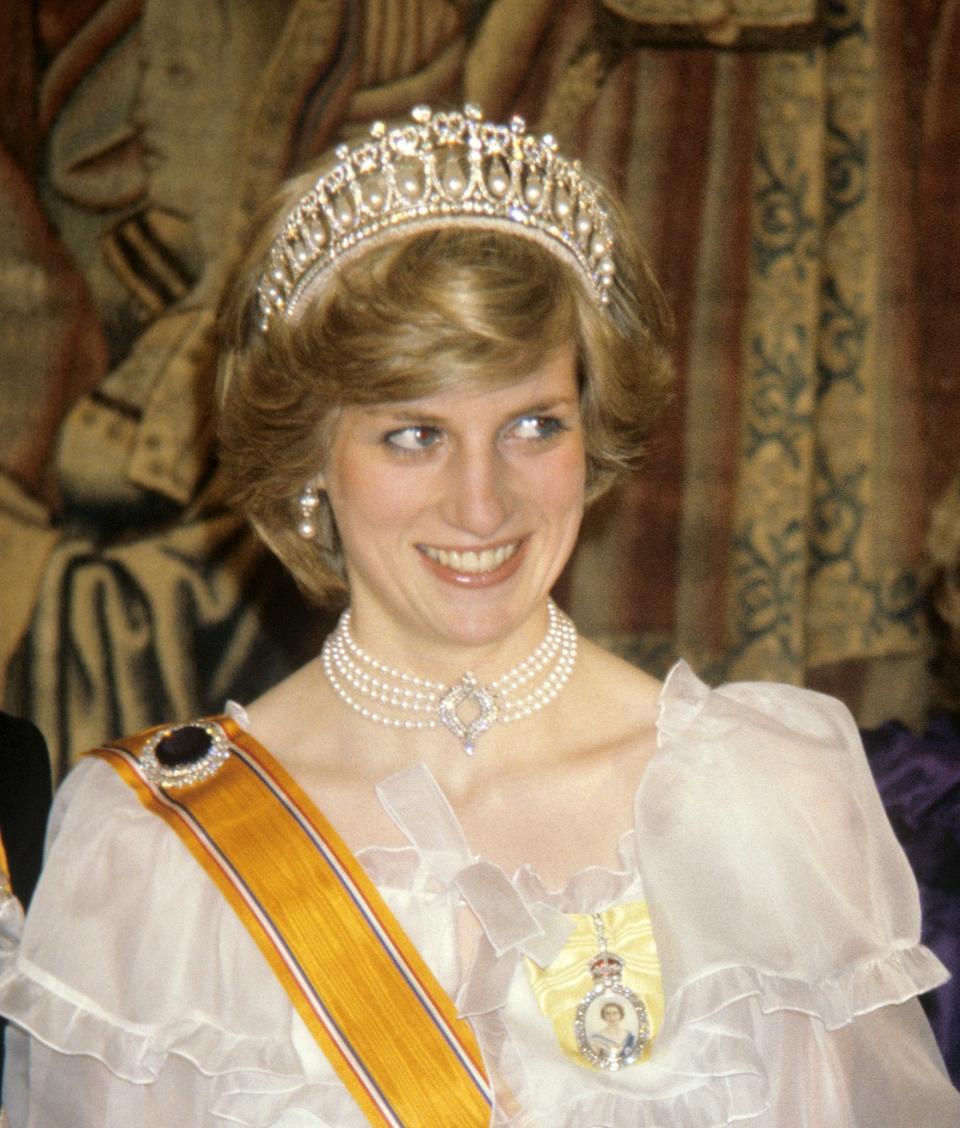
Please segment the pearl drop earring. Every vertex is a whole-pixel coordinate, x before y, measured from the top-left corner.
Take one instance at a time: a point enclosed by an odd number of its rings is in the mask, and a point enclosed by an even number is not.
[[[304,486],[299,497],[298,502],[301,516],[297,526],[298,533],[304,540],[312,540],[316,538],[318,530],[317,525],[317,512],[320,506],[320,494],[316,483],[311,481]]]

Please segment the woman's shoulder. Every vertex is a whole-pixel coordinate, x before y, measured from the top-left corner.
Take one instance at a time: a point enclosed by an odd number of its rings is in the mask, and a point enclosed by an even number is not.
[[[67,776],[56,793],[43,872],[25,922],[9,991],[0,986],[0,1007],[18,1024],[56,1051],[96,1056],[118,1075],[141,1081],[153,1079],[167,1053],[181,1054],[207,1069],[260,1068],[271,1058],[295,1072],[294,1052],[285,1044],[270,1044],[263,1032],[289,1029],[289,1004],[249,935],[215,885],[164,820],[153,813],[108,761],[87,755]],[[240,992],[227,990],[227,980],[249,983],[256,989]]]
[[[679,872],[714,873],[724,910],[716,913],[739,936],[737,920],[760,919],[775,908],[777,920],[792,920],[792,933],[814,952],[819,929],[848,937],[847,948],[869,952],[877,938],[895,938],[894,946],[915,944],[919,918],[916,890],[907,862],[893,835],[871,775],[854,720],[841,702],[810,690],[771,683],[734,683],[711,690],[682,663],[671,672],[664,689],[659,752],[651,766],[638,804],[638,827],[657,857],[658,873],[667,884],[683,884]]]
[[[264,748],[283,762],[287,768],[297,774],[297,767],[314,760],[324,759],[329,744],[333,743],[333,720],[337,715],[336,701],[332,701],[318,658],[314,658],[266,690],[260,697],[240,707],[231,702],[230,709],[244,729]]]
[[[585,640],[582,647],[585,671],[578,705],[591,716],[591,723],[627,724],[637,732],[653,728],[659,746],[680,745],[687,749],[708,742],[715,748],[721,743],[731,755],[740,747],[755,754],[791,758],[808,765],[817,759],[837,763],[840,757],[855,763],[864,760],[858,729],[849,709],[840,700],[804,687],[769,681],[732,681],[712,686],[698,676],[683,658],[675,662],[662,681],[621,657]]]
[[[145,828],[152,828],[152,823],[159,820],[148,820],[147,814],[133,792],[107,762],[93,755],[85,755],[67,774],[54,793],[47,838],[46,863],[50,860],[51,853],[65,848],[64,840],[68,838],[67,848],[73,849],[75,837],[77,849],[87,845],[102,833],[109,833],[133,821],[142,822]]]
[[[53,920],[85,928],[92,905],[100,905],[96,927],[103,932],[135,920],[146,934],[153,926],[152,922],[182,903],[192,887],[203,888],[202,875],[176,835],[142,803],[136,792],[107,761],[87,755],[70,772],[56,792],[50,820],[44,868],[28,921],[27,936],[36,955],[63,929],[50,932],[47,927]]]
[[[815,845],[827,852],[834,850],[849,858],[873,842],[893,847],[892,837],[855,722],[848,708],[839,700],[805,688],[769,682],[733,682],[711,689],[680,661],[665,681],[658,724],[659,754],[653,767],[665,794],[681,793],[675,810],[689,812],[693,822],[700,822],[704,811],[694,811],[700,797],[725,820],[734,819],[769,850],[776,840],[790,853],[790,842],[808,854]],[[697,789],[690,790],[691,779],[697,780]]]
[[[601,717],[624,718],[638,728],[646,728],[656,724],[664,683],[638,666],[588,639],[580,639],[578,660],[581,676],[578,688],[579,695],[585,702],[582,707],[592,716],[594,724]]]
[[[97,981],[99,960],[89,954],[114,949],[120,936],[135,933],[141,955],[154,946],[175,962],[180,955],[186,960],[195,934],[179,925],[185,919],[213,921],[225,915],[223,899],[180,837],[157,812],[153,797],[161,793],[144,782],[145,772],[129,773],[125,766],[141,760],[158,737],[197,725],[214,731],[225,721],[221,717],[161,727],[106,744],[106,756],[93,749],[72,768],[55,793],[49,825],[43,871],[26,924],[24,953],[56,979],[59,967],[68,983],[73,975],[91,976],[91,985]],[[77,941],[68,947],[61,942],[68,932]],[[219,786],[215,777],[208,785]]]
[[[838,699],[808,688],[772,681],[731,681],[712,687],[699,677],[684,659],[675,663],[664,681],[661,696],[661,728],[665,737],[684,736],[689,739],[702,730],[746,737],[761,732],[784,745],[803,744],[811,750],[860,743],[855,722],[848,708]]]
[[[894,837],[869,770],[853,717],[839,701],[807,689],[770,683],[734,683],[711,689],[681,663],[665,681],[659,751],[647,771],[636,808],[638,852],[645,859],[644,882],[652,906],[656,906],[664,959],[679,981],[695,980],[705,966],[738,965],[748,979],[757,980],[772,1009],[793,1008],[821,1015],[828,1026],[842,1025],[854,1015],[933,987],[943,977],[939,963],[919,947],[919,900],[908,862]]]

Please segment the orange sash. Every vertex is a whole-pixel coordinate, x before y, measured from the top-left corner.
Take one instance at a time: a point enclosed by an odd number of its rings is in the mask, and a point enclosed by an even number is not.
[[[254,939],[300,1015],[371,1124],[405,1128],[471,1127],[489,1124],[491,1096],[474,1036],[342,839],[296,783],[264,749],[228,717],[212,718],[229,743],[229,754],[213,778],[185,787],[164,786],[146,778],[138,759],[156,730],[92,751],[112,764],[148,809],[164,818],[215,882]]]

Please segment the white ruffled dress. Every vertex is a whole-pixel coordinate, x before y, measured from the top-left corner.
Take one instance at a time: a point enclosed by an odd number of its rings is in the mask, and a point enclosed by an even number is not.
[[[919,904],[911,871],[889,828],[852,720],[837,701],[806,691],[758,682],[710,690],[680,662],[663,687],[658,747],[635,797],[635,823],[620,839],[620,869],[585,868],[560,891],[547,890],[527,866],[511,878],[471,853],[450,808],[422,764],[384,782],[379,796],[412,840],[409,848],[364,850],[359,859],[438,978],[473,1024],[499,1097],[490,1123],[526,1128],[890,1128],[957,1128],[960,1107],[915,996],[945,979],[943,967],[919,942]],[[365,1123],[234,913],[179,841],[105,762],[88,760],[74,771],[57,794],[47,866],[24,928],[13,901],[0,908],[0,1011],[11,1019],[4,1096],[12,1128],[216,1128],[360,1128]],[[593,1069],[565,1054],[531,987],[528,958],[547,965],[566,932],[551,935],[564,917],[644,902],[649,906],[666,1006],[649,1055],[617,1073]],[[455,919],[466,899],[484,930],[472,966],[459,966]],[[529,938],[530,914],[543,924],[543,936]]]

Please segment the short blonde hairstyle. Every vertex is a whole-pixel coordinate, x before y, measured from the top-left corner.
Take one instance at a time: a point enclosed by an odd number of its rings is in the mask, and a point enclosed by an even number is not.
[[[561,345],[575,343],[587,459],[588,499],[599,497],[640,460],[646,433],[666,399],[671,375],[666,346],[672,323],[663,296],[618,207],[609,200],[616,247],[616,280],[609,307],[600,307],[573,266],[522,234],[461,226],[399,236],[347,261],[292,319],[275,318],[266,334],[257,327],[256,289],[270,245],[287,214],[317,178],[316,167],[290,182],[262,213],[226,287],[218,319],[220,351],[217,397],[221,459],[236,501],[256,530],[312,600],[328,603],[346,595],[343,563],[332,514],[323,499],[317,541],[306,541],[298,534],[298,499],[306,483],[323,468],[338,411],[350,405],[376,405],[422,398],[466,382],[502,386],[528,375]]]

